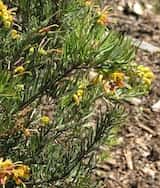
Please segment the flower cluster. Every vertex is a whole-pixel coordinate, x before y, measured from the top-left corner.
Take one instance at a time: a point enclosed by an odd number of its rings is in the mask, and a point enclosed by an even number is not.
[[[84,87],[82,86],[81,85],[73,96],[73,99],[77,106],[78,104],[79,106],[81,99],[82,101],[82,98],[84,94]]]
[[[125,74],[123,72],[117,71],[106,75],[98,74],[98,73],[93,71],[89,73],[89,81],[93,84],[100,84],[102,85],[105,92],[105,93],[109,94],[107,93],[113,93],[117,90],[115,89],[123,88],[125,85],[124,81],[125,77]]]
[[[20,35],[17,30],[13,29],[12,28],[10,35],[11,33],[11,38],[15,40],[20,38]]]
[[[123,72],[117,72],[119,71],[112,73],[110,76],[111,80],[113,81],[115,86],[119,88],[123,88],[124,87],[124,83],[125,75]]]
[[[108,12],[105,7],[103,10],[100,10],[96,13],[98,13],[98,18],[97,23],[99,23],[101,25],[106,25],[108,22]]]
[[[114,94],[115,93],[117,89],[123,88],[125,85],[124,81],[125,77],[125,74],[122,72],[117,72],[119,71],[115,72],[114,72],[109,75],[103,82],[103,88],[105,92],[105,93],[109,94],[107,93],[111,93]]]
[[[100,90],[101,90],[101,88],[105,95],[110,96],[116,96],[116,97],[123,93],[127,91],[127,89],[132,89],[132,83],[130,83],[130,81],[132,77],[132,75],[128,75],[128,73],[120,70],[116,70],[112,72],[113,71],[106,73],[99,73],[94,70],[90,70],[87,77],[88,83],[90,85],[97,86],[95,87],[100,86]],[[136,66],[136,72],[135,70],[136,77],[140,78],[140,80],[134,80],[135,83],[136,81],[138,85],[139,81],[147,86],[150,86],[154,78],[154,74],[152,72],[149,68],[142,65],[138,66]],[[84,89],[81,88],[77,90],[78,91],[74,94],[73,98],[76,104],[79,105],[79,104],[82,99],[83,93],[84,93]]]
[[[0,159],[0,185],[4,185],[10,180],[14,180],[17,185],[22,184],[23,184],[23,180],[25,180],[29,178],[29,174],[30,170],[28,166],[26,165],[21,164],[20,162],[14,163],[9,159],[3,160],[4,159]]]
[[[137,73],[139,77],[143,80],[144,84],[147,84],[145,85],[150,86],[155,77],[153,73],[150,69],[151,68],[141,65],[140,64],[137,68]]]
[[[0,19],[3,23],[5,28],[10,28],[12,24],[13,20],[13,16],[11,11],[7,9],[7,6],[0,0]]]
[[[24,72],[25,70],[26,69],[22,66],[19,66],[15,68],[14,73],[16,74],[20,74]]]
[[[48,125],[50,122],[50,118],[48,116],[44,115],[43,115],[40,120],[43,125]]]
[[[107,24],[108,22],[108,10],[107,9],[109,8],[105,7],[102,9],[97,5],[94,5],[94,4],[93,0],[85,0],[85,6],[90,7],[92,7],[94,10],[95,8],[95,10],[97,17],[97,23],[103,26]]]
[[[79,105],[82,100],[82,99],[84,95],[84,91],[86,87],[91,86],[100,86],[100,87],[106,95],[114,95],[118,89],[120,89],[124,88],[126,84],[125,83],[126,76],[125,73],[121,72],[122,71],[117,71],[110,73],[105,74],[99,73],[93,70],[91,70],[88,75],[87,81],[86,82],[87,86],[83,86],[86,84],[81,85],[79,86],[77,91],[76,92],[73,96],[73,101],[77,104],[75,105]],[[85,83],[85,81],[83,82]]]

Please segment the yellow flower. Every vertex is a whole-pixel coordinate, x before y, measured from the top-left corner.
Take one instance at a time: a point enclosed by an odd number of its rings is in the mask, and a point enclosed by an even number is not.
[[[11,174],[12,176],[12,171],[14,167],[14,165],[11,160],[8,159],[4,160],[1,158],[0,161],[0,185],[5,185],[10,176]]]
[[[41,123],[45,124],[43,125],[48,125],[50,122],[50,120],[48,116],[44,115],[45,116],[42,116],[40,120],[41,120]]]
[[[42,48],[39,48],[38,51],[39,54],[42,55],[47,55],[48,54],[47,51]]]
[[[99,17],[97,21],[97,23],[99,23],[101,25],[106,25],[106,24],[108,21],[108,11],[106,10],[106,6],[103,10],[100,10],[96,13],[98,13]]]
[[[16,31],[18,30],[12,29],[11,32],[11,38],[14,39],[19,39],[20,38],[20,34]]]
[[[4,5],[2,1],[0,0],[0,10],[3,9]]]
[[[119,87],[123,87],[124,86],[124,82],[123,82],[125,77],[124,73],[120,72],[116,72],[112,73],[110,77],[111,77],[111,81],[112,79],[115,83],[115,86]]]
[[[152,80],[145,77],[144,76],[143,81],[146,85],[151,85],[152,81]]]
[[[155,78],[155,74],[154,76],[153,72],[150,71],[145,73],[145,77],[152,80]]]
[[[18,66],[17,69],[16,67],[14,71],[17,75],[19,73],[23,73],[25,70],[26,69],[22,66]]]
[[[73,98],[74,102],[78,105],[80,104],[80,98],[75,94],[74,93]]]
[[[10,159],[6,159],[4,162],[3,159],[0,159],[0,169],[6,169],[10,167],[10,168],[13,167],[13,164],[11,160]]]
[[[150,86],[153,80],[154,80],[155,76],[151,70],[149,69],[151,68],[141,65],[140,64],[137,68],[137,73],[139,77],[141,77],[144,83],[149,86],[149,84]]]
[[[6,159],[4,162],[3,159],[0,159],[0,185],[5,185],[8,179],[12,178],[16,183],[17,184],[21,184],[22,182],[23,184],[22,179],[27,179],[29,178],[29,174],[30,170],[28,166],[21,164],[17,163],[13,163],[10,159]]]
[[[115,72],[111,74],[111,79],[112,79],[117,82],[117,81],[122,80],[124,80],[124,73],[120,72]]]
[[[77,96],[79,97],[83,95],[84,91],[83,89],[78,89],[77,92]]]
[[[123,72],[119,72],[118,71],[114,72],[107,76],[106,79],[102,80],[102,84],[104,92],[110,95],[114,95],[115,94],[117,89],[122,88],[125,86],[124,80],[125,78],[125,74]]]
[[[21,164],[17,165],[17,166],[13,171],[13,175],[16,177],[20,177],[26,179],[30,178],[29,177],[30,168],[28,166]]]
[[[13,179],[17,185],[21,184],[22,183],[22,179],[28,179],[30,174],[30,168],[27,166],[22,164],[18,164],[13,170],[12,172],[13,174]]]
[[[13,20],[12,12],[9,10],[8,10],[6,5],[1,1],[0,2],[0,17],[2,21],[2,22],[4,25],[4,27],[9,28],[11,27]]]
[[[102,25],[105,25],[106,24],[107,16],[106,14],[101,14],[97,22],[98,23]]]
[[[11,160],[7,159],[4,161],[3,158],[0,158],[0,185],[5,185],[7,181],[8,180],[10,175],[11,175],[12,170],[14,166],[14,165]]]
[[[73,99],[76,104],[79,105],[81,100],[82,100],[83,94],[84,94],[84,90],[82,85],[80,85],[79,88],[73,96]]]

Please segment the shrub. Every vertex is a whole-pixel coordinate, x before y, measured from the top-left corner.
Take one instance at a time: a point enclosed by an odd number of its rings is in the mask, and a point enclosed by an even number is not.
[[[34,0],[30,1],[26,0],[7,0],[4,2],[0,1],[0,62],[0,160],[0,184],[4,187],[49,187],[52,185],[61,187],[65,183],[74,184],[80,187],[79,183],[94,167],[97,156],[96,151],[99,145],[105,141],[110,139],[112,135],[124,119],[124,109],[119,102],[129,97],[146,94],[149,89],[152,80],[154,76],[150,69],[146,67],[137,65],[133,62],[136,50],[132,45],[130,41],[114,31],[111,31],[105,26],[109,24],[108,16],[109,12],[108,8],[102,8],[92,1],[82,0],[72,0],[68,1],[58,0],[53,1],[49,0],[44,1],[38,0]]]

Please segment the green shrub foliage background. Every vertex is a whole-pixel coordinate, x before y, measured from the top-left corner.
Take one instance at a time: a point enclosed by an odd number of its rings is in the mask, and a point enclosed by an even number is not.
[[[34,0],[30,1],[26,0],[8,0],[3,1],[14,14],[14,19],[11,27],[5,28],[1,19],[0,24],[0,135],[0,158],[6,159],[10,159],[15,162],[21,161],[30,167],[30,178],[25,183],[26,187],[49,187],[52,185],[62,187],[64,182],[68,182],[72,185],[81,182],[79,178],[90,172],[94,167],[96,159],[96,151],[99,145],[109,138],[115,128],[120,125],[124,117],[124,111],[123,107],[119,105],[121,100],[134,96],[141,95],[147,92],[149,87],[137,72],[137,65],[133,62],[136,49],[132,45],[130,41],[114,31],[110,31],[106,26],[97,22],[101,15],[99,12],[103,8],[87,3],[82,0],[44,0]],[[113,72],[122,72],[125,76],[125,86],[117,89],[115,92],[108,92],[104,91],[104,84]],[[101,80],[95,84],[88,78],[91,72],[103,76],[103,84]],[[14,187],[15,183],[11,178],[7,183],[5,187]],[[14,35],[12,34],[13,29],[18,32]]]

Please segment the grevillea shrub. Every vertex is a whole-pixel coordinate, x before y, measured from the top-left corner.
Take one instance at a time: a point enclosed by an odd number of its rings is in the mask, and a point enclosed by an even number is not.
[[[94,167],[98,157],[97,148],[104,143],[109,143],[117,129],[124,119],[124,108],[121,101],[130,97],[146,94],[149,90],[152,81],[154,76],[150,69],[142,65],[138,65],[134,62],[135,50],[130,41],[119,34],[108,29],[109,21],[109,9],[102,7],[96,2],[89,0],[44,0],[34,0],[30,1],[26,0],[10,0],[0,1],[0,185],[7,188],[14,187],[65,187],[65,185],[80,187],[92,187],[92,184],[87,181],[88,176]]]

